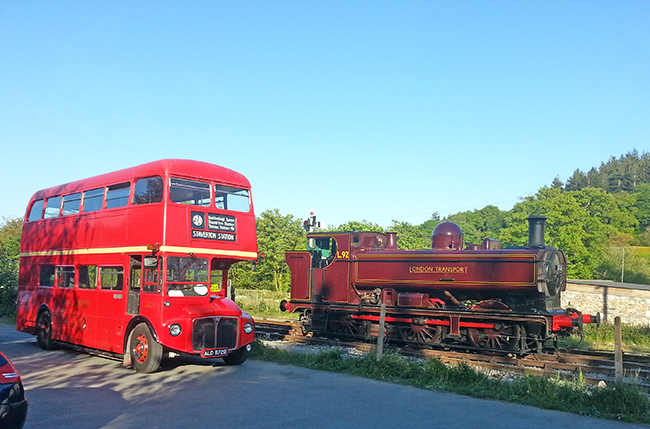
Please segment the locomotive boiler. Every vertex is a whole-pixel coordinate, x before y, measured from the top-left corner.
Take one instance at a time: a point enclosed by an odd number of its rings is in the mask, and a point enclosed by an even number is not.
[[[291,270],[291,296],[289,302],[283,301],[280,309],[300,314],[302,333],[327,332],[367,338],[377,335],[383,306],[386,337],[417,346],[467,347],[482,350],[526,353],[556,347],[558,337],[581,332],[584,323],[600,323],[600,315],[583,314],[575,309],[561,309],[560,294],[566,287],[566,256],[561,250],[544,243],[545,216],[529,216],[529,240],[527,246],[502,248],[497,240],[487,239],[479,244],[464,244],[462,230],[453,222],[442,222],[433,230],[431,250],[399,250],[395,233],[353,232],[321,232],[308,234],[307,251],[287,251],[285,258]]]

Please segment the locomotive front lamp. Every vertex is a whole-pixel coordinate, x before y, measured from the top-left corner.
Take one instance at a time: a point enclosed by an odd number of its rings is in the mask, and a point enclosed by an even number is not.
[[[251,334],[253,331],[254,327],[252,322],[249,321],[245,323],[243,329],[246,334]]]
[[[170,324],[169,331],[171,336],[175,337],[181,334],[182,330],[180,324],[176,323],[175,323],[171,325]]]

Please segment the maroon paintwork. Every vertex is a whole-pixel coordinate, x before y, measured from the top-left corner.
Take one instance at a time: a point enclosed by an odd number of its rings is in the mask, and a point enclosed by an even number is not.
[[[566,260],[562,251],[546,245],[500,249],[496,240],[486,240],[480,245],[469,244],[463,251],[462,232],[454,223],[447,222],[439,225],[434,232],[431,250],[398,250],[394,233],[385,234],[364,232],[336,233],[313,233],[308,235],[311,250],[286,252],[286,261],[291,270],[291,300],[286,306],[290,311],[300,313],[304,331],[315,330],[333,330],[353,334],[368,334],[379,319],[379,305],[386,304],[387,323],[392,323],[395,332],[415,336],[418,341],[438,343],[446,336],[467,338],[480,347],[485,335],[494,335],[506,323],[517,326],[502,334],[504,338],[527,336],[537,345],[561,331],[566,331],[596,319],[573,310],[566,312],[560,308],[560,292],[566,288]],[[420,327],[444,327],[422,334]]]

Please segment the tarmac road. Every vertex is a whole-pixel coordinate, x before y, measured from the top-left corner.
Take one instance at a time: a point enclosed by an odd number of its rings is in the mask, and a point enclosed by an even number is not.
[[[45,351],[39,349],[33,336],[15,331],[13,326],[0,323],[0,348],[14,363],[21,373],[29,401],[29,411],[25,429],[74,428],[283,428],[410,428],[501,428],[570,428],[574,429],[645,428],[649,427],[592,418],[500,402],[475,399],[452,394],[428,391],[355,377],[251,360],[240,366],[227,366],[219,360],[174,359],[157,373],[145,375],[121,367],[121,362],[64,349]]]

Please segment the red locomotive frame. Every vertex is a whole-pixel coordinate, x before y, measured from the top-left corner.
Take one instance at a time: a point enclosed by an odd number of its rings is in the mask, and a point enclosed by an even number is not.
[[[158,368],[164,352],[185,353],[209,357],[217,356],[232,364],[239,364],[247,358],[254,335],[254,321],[227,296],[228,270],[234,262],[257,259],[256,229],[249,182],[242,174],[216,165],[191,160],[161,160],[39,191],[30,200],[25,216],[21,241],[17,329],[36,335],[40,346],[47,349],[56,340],[123,355],[126,365],[132,364],[138,372],[152,372]]]
[[[433,232],[432,250],[398,250],[396,233],[342,232],[308,234],[308,250],[287,252],[286,261],[291,270],[291,300],[280,307],[299,314],[303,332],[323,331],[365,337],[377,335],[381,305],[385,305],[387,335],[413,345],[438,345],[470,347],[481,350],[530,352],[553,346],[559,336],[581,331],[584,323],[600,323],[600,316],[583,315],[576,309],[563,310],[560,306],[560,294],[566,287],[566,259],[563,251],[544,244],[544,216],[530,216],[529,221],[529,244],[525,247],[501,249],[497,240],[485,240],[479,245],[470,244],[463,250],[463,233],[456,224],[449,222],[440,223]]]

